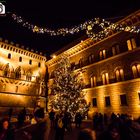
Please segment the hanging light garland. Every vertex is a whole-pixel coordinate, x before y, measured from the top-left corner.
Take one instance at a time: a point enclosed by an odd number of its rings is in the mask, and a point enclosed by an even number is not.
[[[125,31],[134,33],[138,33],[140,32],[140,28],[139,28],[135,26],[128,26],[120,24],[111,23],[111,22],[104,20],[106,19],[95,18],[91,20],[86,21],[83,23],[78,25],[71,28],[60,28],[56,30],[54,30],[47,28],[40,27],[36,25],[34,25],[30,23],[25,20],[20,16],[15,15],[17,14],[12,14],[12,18],[18,23],[32,31],[32,32],[42,34],[46,33],[51,36],[57,36],[61,35],[64,36],[68,34],[74,34],[79,32],[83,30],[85,30],[87,35],[92,39],[97,40],[101,40],[109,35],[110,32],[113,31],[117,32],[120,31]],[[93,32],[93,29],[95,25],[98,25],[101,29],[102,30],[97,33]]]

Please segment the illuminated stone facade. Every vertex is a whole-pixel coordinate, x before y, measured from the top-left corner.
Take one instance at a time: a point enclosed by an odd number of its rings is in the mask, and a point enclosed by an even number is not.
[[[47,63],[50,79],[49,80],[49,84],[52,84],[53,80],[53,72],[57,66],[57,64],[61,56],[65,54],[70,59],[72,66],[72,70],[84,69],[85,71],[83,75],[85,81],[86,87],[84,90],[86,94],[85,98],[86,98],[87,102],[91,103],[89,114],[90,118],[96,111],[98,112],[111,114],[112,112],[119,113],[127,113],[131,115],[135,118],[140,116],[140,34],[134,34],[127,32],[115,32],[117,33],[111,31],[107,38],[100,41],[95,41],[90,39],[86,39],[60,53],[60,51],[55,53],[56,57],[51,59]],[[134,13],[117,22],[119,24],[123,24],[131,26],[140,24],[140,10]]]
[[[39,104],[43,107],[45,107],[45,88],[46,88],[44,80],[46,71],[46,57],[41,55],[41,54],[34,53],[33,51],[25,50],[23,46],[19,47],[19,45],[14,46],[13,43],[9,44],[7,40],[4,41],[3,42],[1,38],[0,45],[0,112],[9,108],[12,107],[15,109],[17,109],[21,107],[25,107],[29,109],[33,109],[37,104]]]

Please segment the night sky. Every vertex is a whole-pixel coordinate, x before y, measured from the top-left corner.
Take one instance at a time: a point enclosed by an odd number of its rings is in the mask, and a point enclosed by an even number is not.
[[[44,27],[55,29],[63,27],[71,27],[79,24],[89,19],[97,17],[104,18],[113,22],[120,19],[125,16],[139,9],[140,7],[139,0],[114,0],[110,1],[106,0],[49,0],[37,0],[39,1],[31,0],[5,0],[4,4],[6,5],[6,12],[12,12],[16,13],[21,16],[32,24]],[[47,56],[65,46],[84,35],[85,35],[85,32],[81,32],[77,34],[73,35],[67,35],[64,37],[61,36],[55,37],[50,36],[46,34],[40,34],[34,33],[18,24],[14,21],[8,16],[4,17],[0,16],[0,37],[7,39],[14,42],[25,46],[42,52],[47,55]]]

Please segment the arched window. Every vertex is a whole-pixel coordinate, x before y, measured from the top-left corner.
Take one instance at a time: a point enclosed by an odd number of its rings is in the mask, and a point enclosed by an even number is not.
[[[102,73],[102,79],[103,85],[108,84],[109,84],[109,77],[108,73],[104,73],[103,75]]]
[[[113,56],[120,53],[120,51],[119,44],[116,44],[116,45],[112,47],[112,52]]]
[[[102,50],[99,52],[100,60],[107,58],[106,57],[106,50]]]
[[[92,63],[94,60],[94,55],[92,54],[90,55],[89,55],[88,59],[89,63]]]
[[[136,48],[136,43],[134,38],[127,40],[127,42],[128,50],[132,50]]]
[[[123,69],[117,69],[115,72],[116,80],[119,81],[123,81],[124,79],[124,73]]]
[[[11,59],[11,53],[8,54],[8,59]]]
[[[137,64],[132,66],[132,70],[134,78],[136,78],[140,76],[140,64]]]
[[[93,76],[91,78],[91,87],[95,87],[97,84],[96,78],[97,77]]]

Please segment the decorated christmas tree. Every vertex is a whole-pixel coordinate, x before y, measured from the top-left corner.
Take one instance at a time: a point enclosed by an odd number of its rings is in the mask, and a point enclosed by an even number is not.
[[[60,60],[58,68],[54,71],[54,80],[51,89],[51,94],[52,94],[54,98],[51,101],[52,106],[55,110],[60,111],[66,111],[70,112],[73,117],[74,117],[77,112],[81,112],[80,113],[83,117],[88,114],[87,113],[89,108],[89,106],[84,98],[85,94],[82,90],[83,90],[84,86],[84,81],[82,76],[82,72],[81,70],[77,71],[73,71],[71,68],[71,63],[70,65],[69,59],[64,56],[60,59]]]

